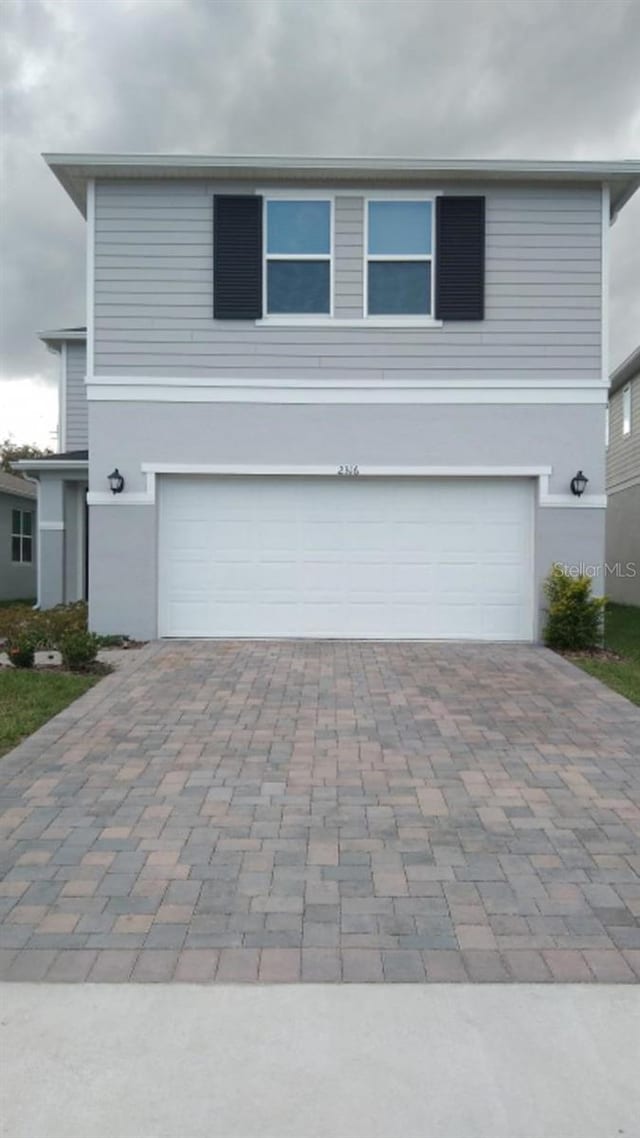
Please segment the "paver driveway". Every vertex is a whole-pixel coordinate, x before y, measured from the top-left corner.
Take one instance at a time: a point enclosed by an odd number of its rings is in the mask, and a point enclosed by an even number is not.
[[[640,977],[640,710],[545,649],[522,646],[301,642],[172,642],[150,645],[0,763],[3,785],[2,967],[4,978],[62,980],[429,980],[626,981]]]

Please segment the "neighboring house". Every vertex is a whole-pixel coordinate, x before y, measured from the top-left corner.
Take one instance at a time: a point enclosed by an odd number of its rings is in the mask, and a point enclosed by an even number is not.
[[[612,373],[609,397],[609,411],[607,431],[607,473],[606,558],[608,570],[606,581],[606,593],[613,601],[640,605],[640,346]]]
[[[35,484],[23,478],[0,470],[0,601],[34,599],[36,595],[36,539],[37,493]]]
[[[87,220],[88,578],[91,627],[141,637],[339,637],[534,640],[541,634],[542,582],[554,561],[600,570],[604,562],[605,470],[604,425],[608,385],[607,256],[609,224],[640,184],[640,163],[297,159],[58,155],[45,159]],[[66,487],[84,485],[86,466],[66,456],[24,466],[40,476],[44,578],[63,581],[66,564],[83,560],[67,525]],[[579,470],[590,480],[582,497],[571,491]],[[68,346],[68,333],[49,334],[50,347]]]
[[[59,355],[59,453],[37,460],[25,460],[19,465],[38,480],[39,514],[39,546],[38,603],[43,608],[87,598],[87,573],[88,533],[86,496],[88,483],[88,406],[86,392],[86,328],[72,328],[40,333],[40,338],[49,350]]]

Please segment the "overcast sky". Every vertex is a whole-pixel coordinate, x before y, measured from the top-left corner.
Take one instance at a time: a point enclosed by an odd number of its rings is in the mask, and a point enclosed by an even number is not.
[[[0,402],[0,438],[11,432],[17,441],[49,442],[56,425],[55,359],[35,337],[36,330],[84,323],[84,220],[39,157],[42,151],[128,151],[600,159],[640,156],[640,0],[258,0],[3,0],[2,71],[5,77],[3,105],[2,270],[3,279]],[[640,340],[640,193],[615,223],[611,246],[611,363],[615,366]]]

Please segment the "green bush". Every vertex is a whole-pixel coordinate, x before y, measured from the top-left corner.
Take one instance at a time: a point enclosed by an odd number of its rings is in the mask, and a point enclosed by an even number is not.
[[[100,643],[99,637],[84,631],[69,631],[61,636],[57,645],[61,654],[63,666],[72,671],[83,671],[95,664]]]
[[[555,563],[545,581],[544,590],[548,602],[547,617],[544,633],[544,641],[551,648],[574,651],[593,649],[601,645],[603,636],[603,617],[606,599],[591,597],[592,581],[586,575],[572,576]]]
[[[81,601],[70,604],[60,605],[51,609],[38,612],[36,624],[40,631],[43,641],[43,647],[52,648],[59,648],[61,640],[68,635],[87,633],[88,629],[88,615],[86,602]]]
[[[35,657],[35,648],[34,643],[31,637],[23,632],[6,639],[6,651],[9,659],[13,666],[17,668],[28,669],[34,667]]]
[[[71,604],[58,606],[49,610],[35,610],[22,604],[17,604],[0,611],[0,639],[16,638],[23,635],[29,636],[37,649],[50,650],[57,648],[60,638],[69,633],[87,631],[87,603],[82,601]]]

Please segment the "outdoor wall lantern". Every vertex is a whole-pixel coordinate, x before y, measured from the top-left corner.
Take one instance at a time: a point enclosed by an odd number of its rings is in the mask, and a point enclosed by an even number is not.
[[[108,475],[108,479],[111,491],[114,495],[122,492],[124,487],[125,482],[124,478],[120,473],[117,467],[115,467],[112,473]]]
[[[580,469],[572,479],[570,485],[571,491],[575,496],[580,497],[584,493],[588,480],[588,479]]]

